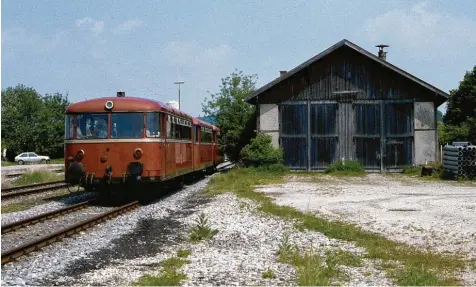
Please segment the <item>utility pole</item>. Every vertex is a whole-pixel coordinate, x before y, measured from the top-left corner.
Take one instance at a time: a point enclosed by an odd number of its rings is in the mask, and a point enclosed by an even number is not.
[[[179,111],[180,109],[180,85],[185,83],[182,81],[178,81],[180,82],[174,82],[174,84],[178,84],[179,90],[178,88],[179,96],[179,102],[178,100],[179,106]]]

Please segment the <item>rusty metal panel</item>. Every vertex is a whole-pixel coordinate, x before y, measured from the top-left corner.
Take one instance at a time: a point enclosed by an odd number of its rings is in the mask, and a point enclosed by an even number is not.
[[[281,132],[281,147],[283,148],[284,156],[284,161],[286,165],[294,169],[307,169],[308,165],[308,118],[307,103],[298,102],[294,103],[287,103],[280,106]]]

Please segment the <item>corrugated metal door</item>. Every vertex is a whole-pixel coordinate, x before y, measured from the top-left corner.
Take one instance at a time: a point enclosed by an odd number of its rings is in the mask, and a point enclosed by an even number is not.
[[[338,115],[338,119],[339,151],[339,160],[355,160],[355,150],[353,142],[354,129],[353,116],[353,108],[352,103],[339,103]]]
[[[381,139],[380,104],[376,103],[359,103],[354,105],[355,113],[355,131],[354,140],[357,160],[367,169],[376,169],[380,170],[381,166],[381,154],[380,143]]]
[[[338,118],[338,106],[337,102],[310,102],[310,130],[311,134],[310,138],[311,150],[310,152],[311,156],[310,168],[313,170],[324,169],[330,164],[334,162],[338,159],[338,124],[337,126]]]
[[[308,169],[308,107],[307,102],[303,101],[299,101],[297,102],[292,102],[282,103],[280,106],[280,123],[281,135],[280,139],[284,154],[284,161],[286,165],[293,169]]]
[[[413,160],[413,103],[385,103],[385,137],[384,166],[387,170],[392,169],[399,169],[403,166],[412,164]]]

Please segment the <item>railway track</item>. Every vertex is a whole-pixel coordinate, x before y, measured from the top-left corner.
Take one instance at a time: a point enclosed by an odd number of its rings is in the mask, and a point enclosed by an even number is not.
[[[25,243],[11,249],[7,250],[1,254],[1,265],[12,261],[19,257],[38,250],[53,243],[61,240],[66,237],[70,236],[104,221],[111,219],[117,216],[130,211],[140,206],[139,201],[134,201],[134,202],[126,204],[90,218],[53,232],[31,241]],[[20,229],[24,224],[28,225],[28,223],[24,223],[18,222],[16,225]],[[14,226],[9,229],[14,231],[15,226]],[[88,205],[89,204],[84,202],[80,204]],[[77,208],[82,208],[78,204]],[[44,214],[38,216],[46,216]],[[15,223],[13,223],[9,225],[15,225]],[[2,225],[2,233],[4,228]]]
[[[47,220],[63,215],[76,211],[80,210],[87,207],[97,199],[95,198],[89,200],[72,205],[49,212],[43,213],[36,216],[31,217],[21,220],[17,221],[7,224],[1,226],[1,234],[6,234],[31,225]]]
[[[19,186],[15,187],[2,189],[1,195],[1,199],[11,198],[31,194],[44,192],[58,189],[67,187],[69,185],[63,181],[55,181],[53,182],[42,183],[36,184]]]

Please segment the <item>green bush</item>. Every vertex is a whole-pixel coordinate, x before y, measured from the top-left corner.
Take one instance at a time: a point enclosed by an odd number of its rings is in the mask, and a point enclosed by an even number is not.
[[[324,172],[327,173],[341,172],[360,173],[364,173],[364,168],[360,162],[356,161],[342,161],[340,160],[336,162],[331,164],[326,168]]]
[[[274,148],[272,145],[272,140],[271,136],[260,132],[255,138],[251,139],[250,143],[243,148],[240,153],[243,163],[247,166],[253,166],[274,165],[275,168],[277,164],[282,166],[283,160],[283,152],[281,148]]]

